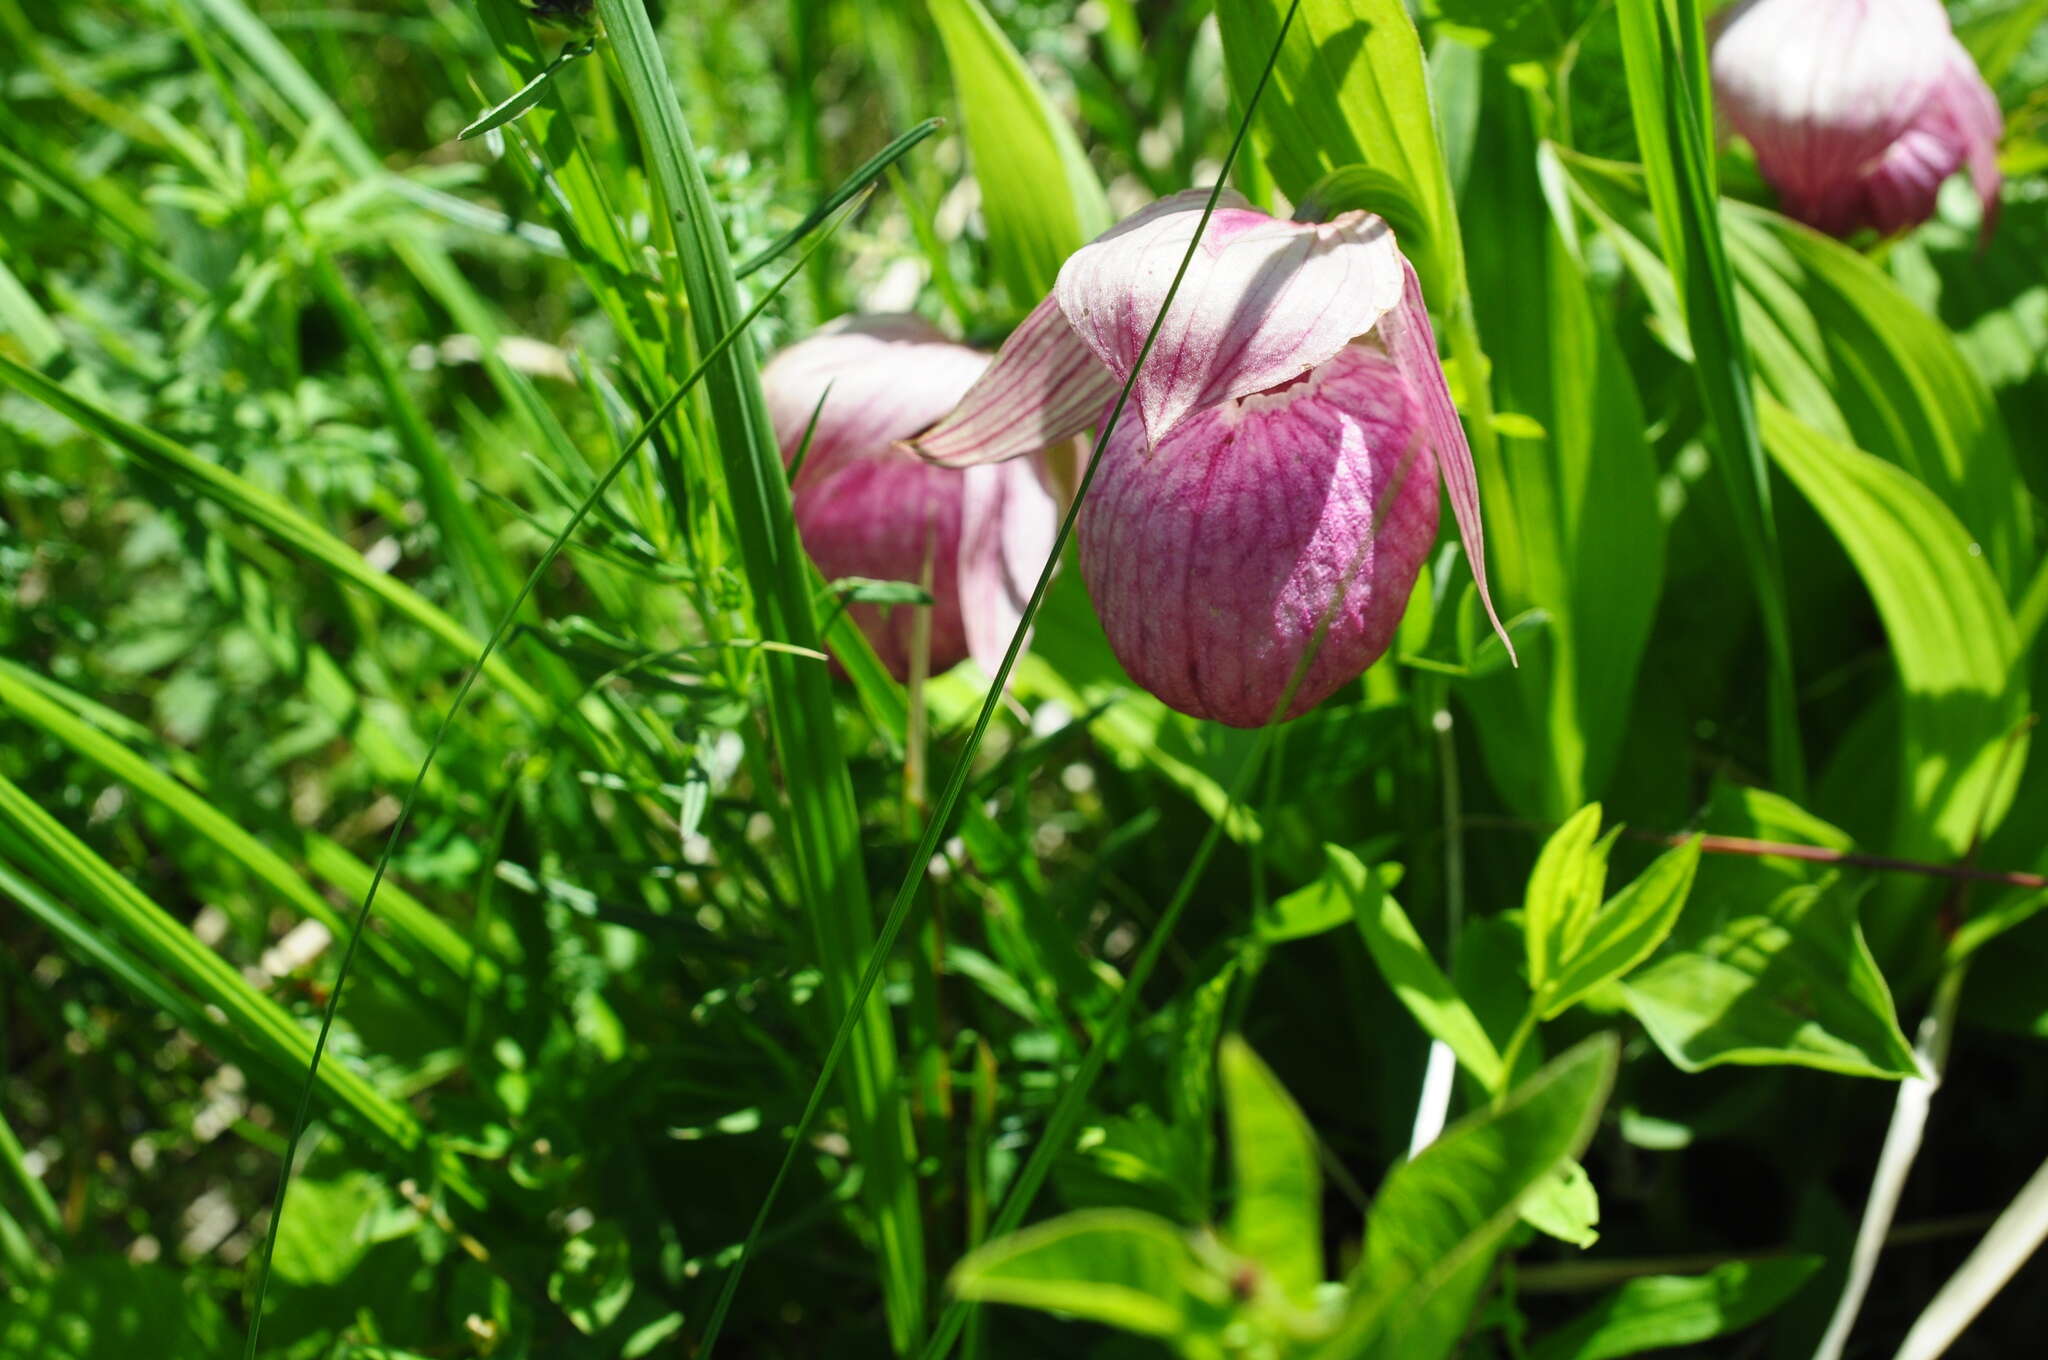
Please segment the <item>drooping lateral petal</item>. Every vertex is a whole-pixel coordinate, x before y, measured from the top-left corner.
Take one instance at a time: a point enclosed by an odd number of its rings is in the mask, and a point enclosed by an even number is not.
[[[1404,285],[1401,303],[1382,319],[1376,332],[1392,360],[1412,385],[1421,407],[1423,427],[1449,498],[1479,596],[1492,625],[1514,661],[1515,649],[1491,602],[1486,572],[1482,514],[1471,451],[1445,378],[1418,278],[1412,267],[1403,258]]]
[[[1119,389],[1118,381],[1071,330],[1053,298],[1049,297],[1034,309],[1005,342],[992,362],[949,413],[908,443],[921,457],[944,466],[962,467],[1016,458],[1068,439],[1095,423]]]
[[[772,423],[785,460],[793,458],[816,414],[816,424],[799,478],[804,483],[827,475],[847,457],[871,456],[940,419],[968,390],[989,363],[988,356],[952,341],[916,315],[844,317],[775,355],[763,371],[763,386]]]
[[[963,470],[958,576],[958,592],[967,652],[991,676],[998,670],[1038,579],[1054,547],[1060,516],[1059,503],[1045,482],[1040,458],[1029,457],[992,465],[980,465]]]
[[[1191,256],[1188,247],[1201,223],[1206,194],[1192,190],[1152,206],[1075,253],[1061,270],[1054,292],[1069,324],[1120,381],[1129,378],[1184,259],[1187,271],[1133,387],[1133,402],[1150,442],[1157,444],[1193,412],[1279,384],[1329,360],[1401,301],[1400,253],[1384,221],[1359,211],[1319,224],[1278,220],[1249,208],[1233,194],[1220,201]]]

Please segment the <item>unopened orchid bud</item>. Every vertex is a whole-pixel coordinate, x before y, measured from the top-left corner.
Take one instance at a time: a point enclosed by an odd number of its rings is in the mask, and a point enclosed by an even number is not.
[[[805,547],[827,580],[853,577],[906,582],[929,589],[929,673],[938,674],[971,655],[991,671],[1000,662],[1057,531],[1058,509],[1033,460],[960,470],[937,467],[910,454],[900,445],[949,411],[989,365],[989,356],[955,343],[915,316],[844,318],[776,355],[762,373],[770,414],[786,462],[804,452],[793,488],[795,520]],[[857,602],[847,608],[894,676],[908,678],[920,621],[914,608]]]
[[[959,467],[1014,457],[1101,421],[1135,368],[1129,409],[1113,433],[1078,525],[1083,575],[1114,651],[1135,680],[1177,710],[1242,727],[1303,713],[1359,675],[1388,647],[1436,531],[1438,478],[1449,493],[1481,600],[1491,618],[1476,481],[1415,275],[1383,219],[1356,211],[1319,224],[1277,220],[1225,193],[1189,257],[1207,193],[1184,193],[1136,214],[1068,259],[1051,296],[1020,327],[957,409],[915,441],[927,459]],[[1184,257],[1189,267],[1141,367],[1137,360]]]
[[[1986,233],[1994,221],[2001,181],[1996,152],[2004,124],[1997,101],[1956,36],[1941,0],[1744,0],[1719,17],[1710,65],[1717,101],[1728,122],[1753,145],[1762,175],[1778,190],[1785,213],[1838,237],[1868,226],[1888,235],[1930,218],[1941,183],[1966,163],[1983,206]]]

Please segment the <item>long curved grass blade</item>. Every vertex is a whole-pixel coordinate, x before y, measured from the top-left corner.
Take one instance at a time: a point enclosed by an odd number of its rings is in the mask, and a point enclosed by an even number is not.
[[[1768,692],[1771,765],[1776,786],[1795,800],[1803,797],[1804,775],[1786,591],[1766,460],[1754,402],[1752,365],[1735,301],[1732,273],[1719,221],[1711,142],[1703,26],[1697,0],[1621,0],[1619,11],[1632,109],[1667,263],[1679,285],[1679,300],[1692,345],[1696,378],[1717,439],[1717,463],[1728,491],[1752,591],[1757,599],[1770,663]]]
[[[744,332],[809,259],[808,251],[705,357],[649,418],[573,511],[536,563],[451,699],[383,845],[349,932],[310,1056],[286,1147],[261,1256],[245,1354],[246,1360],[256,1360],[263,1306],[273,1268],[278,1233],[297,1150],[309,1116],[310,1100],[348,975],[391,861],[436,756],[479,677],[493,671],[490,665],[527,599],[587,516],[654,431],[674,413],[699,378]]]
[[[745,278],[772,262],[814,229],[837,209],[883,176],[901,157],[944,125],[944,119],[933,117],[900,135],[847,177],[845,181],[818,203],[806,217],[775,241],[733,268],[733,276],[737,280]]]
[[[773,1207],[822,1105],[825,1090],[845,1052],[862,1004],[875,988],[895,942],[908,919],[916,892],[967,782],[972,763],[996,711],[1109,442],[1219,198],[1265,86],[1263,77],[1251,96],[1190,244],[1130,373],[1104,421],[1034,588],[969,734],[909,860],[910,867],[879,932],[853,999],[833,1038],[783,1158],[727,1276],[700,1345],[700,1355],[709,1360],[746,1265],[760,1241]],[[1128,1021],[1145,976],[1160,955],[1200,873],[1229,819],[1226,812],[1213,820],[1176,897],[1159,922],[1126,983],[1118,1006],[1062,1097],[1061,1109],[1078,1118],[1080,1098],[1103,1065],[1113,1040]],[[1017,1193],[1036,1166],[1037,1181],[1049,1170],[1050,1157],[1034,1156],[1005,1205],[1007,1227],[1000,1218],[992,1231],[1006,1231],[1021,1217],[1028,1196]],[[957,1301],[946,1310],[924,1355],[942,1355],[965,1322],[966,1305]],[[1268,727],[1241,768],[1227,803],[1236,803],[1271,738]],[[1301,1],[1292,0],[1267,66],[1268,75]],[[1051,1130],[1041,1149],[1052,1142]]]

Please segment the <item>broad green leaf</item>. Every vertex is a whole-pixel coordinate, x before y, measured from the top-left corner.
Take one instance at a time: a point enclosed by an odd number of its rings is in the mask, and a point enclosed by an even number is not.
[[[1487,771],[1506,802],[1523,815],[1559,820],[1601,792],[1613,775],[1628,731],[1637,676],[1664,580],[1665,533],[1657,502],[1657,471],[1634,378],[1585,276],[1572,215],[1547,202],[1532,93],[1489,62],[1476,154],[1486,171],[1471,176],[1459,205],[1466,221],[1487,223],[1487,249],[1469,258],[1474,305],[1493,363],[1493,395],[1501,413],[1540,426],[1539,432],[1502,428],[1503,495],[1488,520],[1491,568],[1508,611],[1541,608],[1549,625],[1523,652],[1521,665],[1457,687],[1474,718]]]
[[[1699,861],[1700,841],[1696,836],[1658,858],[1636,880],[1601,907],[1578,937],[1566,939],[1554,978],[1538,994],[1545,1019],[1554,1018],[1604,984],[1622,976],[1651,955],[1671,931],[1685,905]]]
[[[1383,978],[1428,1035],[1443,1041],[1467,1070],[1488,1090],[1499,1089],[1503,1076],[1502,1058],[1484,1029],[1430,953],[1406,915],[1369,868],[1342,847],[1326,845],[1327,871],[1346,890],[1367,948]]]
[[[1529,1360],[1606,1360],[1706,1342],[1746,1328],[1772,1312],[1803,1286],[1822,1263],[1818,1257],[1800,1256],[1745,1262],[1731,1262],[1698,1276],[1649,1276],[1627,1282],[1572,1322],[1540,1339],[1529,1351]]]
[[[1745,296],[1745,325],[1762,358],[1757,374],[1771,394],[1817,431],[1899,466],[1933,491],[1962,521],[2003,592],[2013,592],[2035,558],[2033,517],[2011,443],[1989,388],[1940,321],[1914,305],[1874,262],[1842,243],[1755,207],[1729,205],[1722,215],[1739,286]]]
[[[1025,310],[1049,293],[1060,266],[1073,251],[1109,227],[1111,220],[1104,192],[1074,135],[980,0],[930,0],[930,9],[947,55],[964,120],[995,268],[1009,290],[1013,307]]]
[[[1723,1064],[1806,1066],[1848,1074],[1897,1079],[1918,1071],[1911,1047],[1900,1029],[1889,993],[1857,925],[1852,897],[1833,874],[1816,883],[1788,888],[1763,909],[1733,916],[1701,939],[1671,952],[1621,983],[1629,1007],[1671,1062],[1687,1072]]]
[[[1004,1303],[1055,1311],[1174,1342],[1187,1354],[1222,1354],[1213,1341],[1230,1302],[1228,1285],[1201,1267],[1181,1229],[1155,1216],[1127,1210],[1084,1210],[1063,1216],[1010,1235],[970,1253],[955,1267],[949,1283],[960,1298],[986,1303]]]
[[[1316,1135],[1286,1090],[1240,1037],[1226,1036],[1217,1061],[1228,1123],[1233,1180],[1233,1203],[1228,1236],[1233,1249],[1256,1263],[1295,1305],[1306,1307],[1323,1279],[1320,1186]]]
[[[133,1264],[118,1257],[72,1257],[49,1281],[24,1284],[22,1293],[0,1310],[0,1360],[212,1360],[240,1351],[242,1345],[211,1298],[199,1289],[198,1282],[164,1266]]]
[[[1587,1172],[1578,1162],[1572,1161],[1535,1187],[1519,1207],[1521,1220],[1553,1237],[1584,1249],[1597,1243],[1600,1214],[1598,1195]]]
[[[1570,1050],[1493,1106],[1456,1124],[1414,1160],[1396,1169],[1382,1186],[1368,1215],[1364,1256],[1356,1273],[1353,1298],[1333,1339],[1312,1354],[1319,1360],[1372,1356],[1403,1360],[1434,1360],[1448,1353],[1465,1330],[1471,1305],[1501,1242],[1531,1191],[1582,1151],[1594,1131],[1618,1062],[1618,1044],[1612,1035],[1599,1035]]]
[[[1603,812],[1597,802],[1580,809],[1549,837],[1538,856],[1525,890],[1524,924],[1529,986],[1538,993],[1551,981],[1554,963],[1561,963],[1568,941],[1592,918],[1604,893],[1607,842],[1597,842]]]
[[[1979,830],[1994,830],[2008,808],[2025,760],[2026,738],[2014,736],[2029,707],[2019,668],[2017,632],[1996,581],[1970,536],[1930,489],[1890,464],[1826,437],[1773,403],[1765,403],[1763,428],[1774,459],[1830,526],[1860,574],[1885,624],[1905,699],[1901,722],[1904,759],[1893,853],[1906,857],[1957,857],[1967,850]]]
[[[1341,166],[1319,179],[1296,206],[1296,218],[1305,221],[1326,221],[1346,211],[1362,210],[1381,216],[1393,229],[1404,253],[1413,258],[1433,251],[1433,225],[1426,202],[1420,201],[1413,186],[1384,169],[1362,164]]]
[[[1302,0],[1253,124],[1254,145],[1282,191],[1299,202],[1326,176],[1344,167],[1362,165],[1384,174],[1427,214],[1437,251],[1436,270],[1423,272],[1426,293],[1448,299],[1462,275],[1455,212],[1437,133],[1421,43],[1403,0]],[[1234,106],[1243,108],[1278,38],[1289,0],[1218,0],[1216,7]]]
[[[1966,354],[1958,338],[1857,251],[1776,214],[1748,205],[1723,202],[1720,214],[1732,262],[1743,329],[1757,355],[1756,374],[1766,392],[1817,430],[1905,468],[1935,491],[1970,530],[2008,593],[2033,557],[2033,531],[2010,437],[1982,374],[1998,371],[1984,351]],[[1550,149],[1576,201],[1601,223],[1656,310],[1662,336],[1682,354],[1690,354],[1669,268],[1657,257],[1642,173],[1636,168]],[[2023,373],[2036,357],[2021,339]]]

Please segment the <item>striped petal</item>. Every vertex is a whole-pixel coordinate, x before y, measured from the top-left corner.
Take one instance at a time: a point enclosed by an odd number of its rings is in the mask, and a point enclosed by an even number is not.
[[[810,444],[798,482],[825,477],[848,458],[870,456],[929,426],[947,413],[989,365],[988,356],[952,341],[922,319],[908,314],[841,318],[775,355],[762,374],[770,416],[785,460],[793,459],[809,430]]]
[[[1323,224],[1273,219],[1227,194],[1203,227],[1206,190],[1176,195],[1125,221],[1068,259],[1059,276],[1054,295],[1075,332],[1120,382],[1138,368],[1132,399],[1149,441],[1156,445],[1194,412],[1283,383],[1332,358],[1402,300],[1401,255],[1385,222],[1364,212],[1348,213]],[[1186,273],[1141,369],[1136,362],[1185,258]],[[1201,243],[1188,253],[1198,227]]]
[[[1074,334],[1052,297],[1041,302],[1001,347],[996,357],[955,408],[909,444],[920,456],[944,466],[962,467],[1017,458],[1068,439],[1094,424],[1120,388],[1118,381]]]
[[[1000,464],[975,466],[961,472],[962,498],[958,570],[958,592],[967,652],[990,675],[997,673],[1040,575],[1053,551],[1060,517],[1059,505],[1044,479],[1040,458],[1023,458]]]

